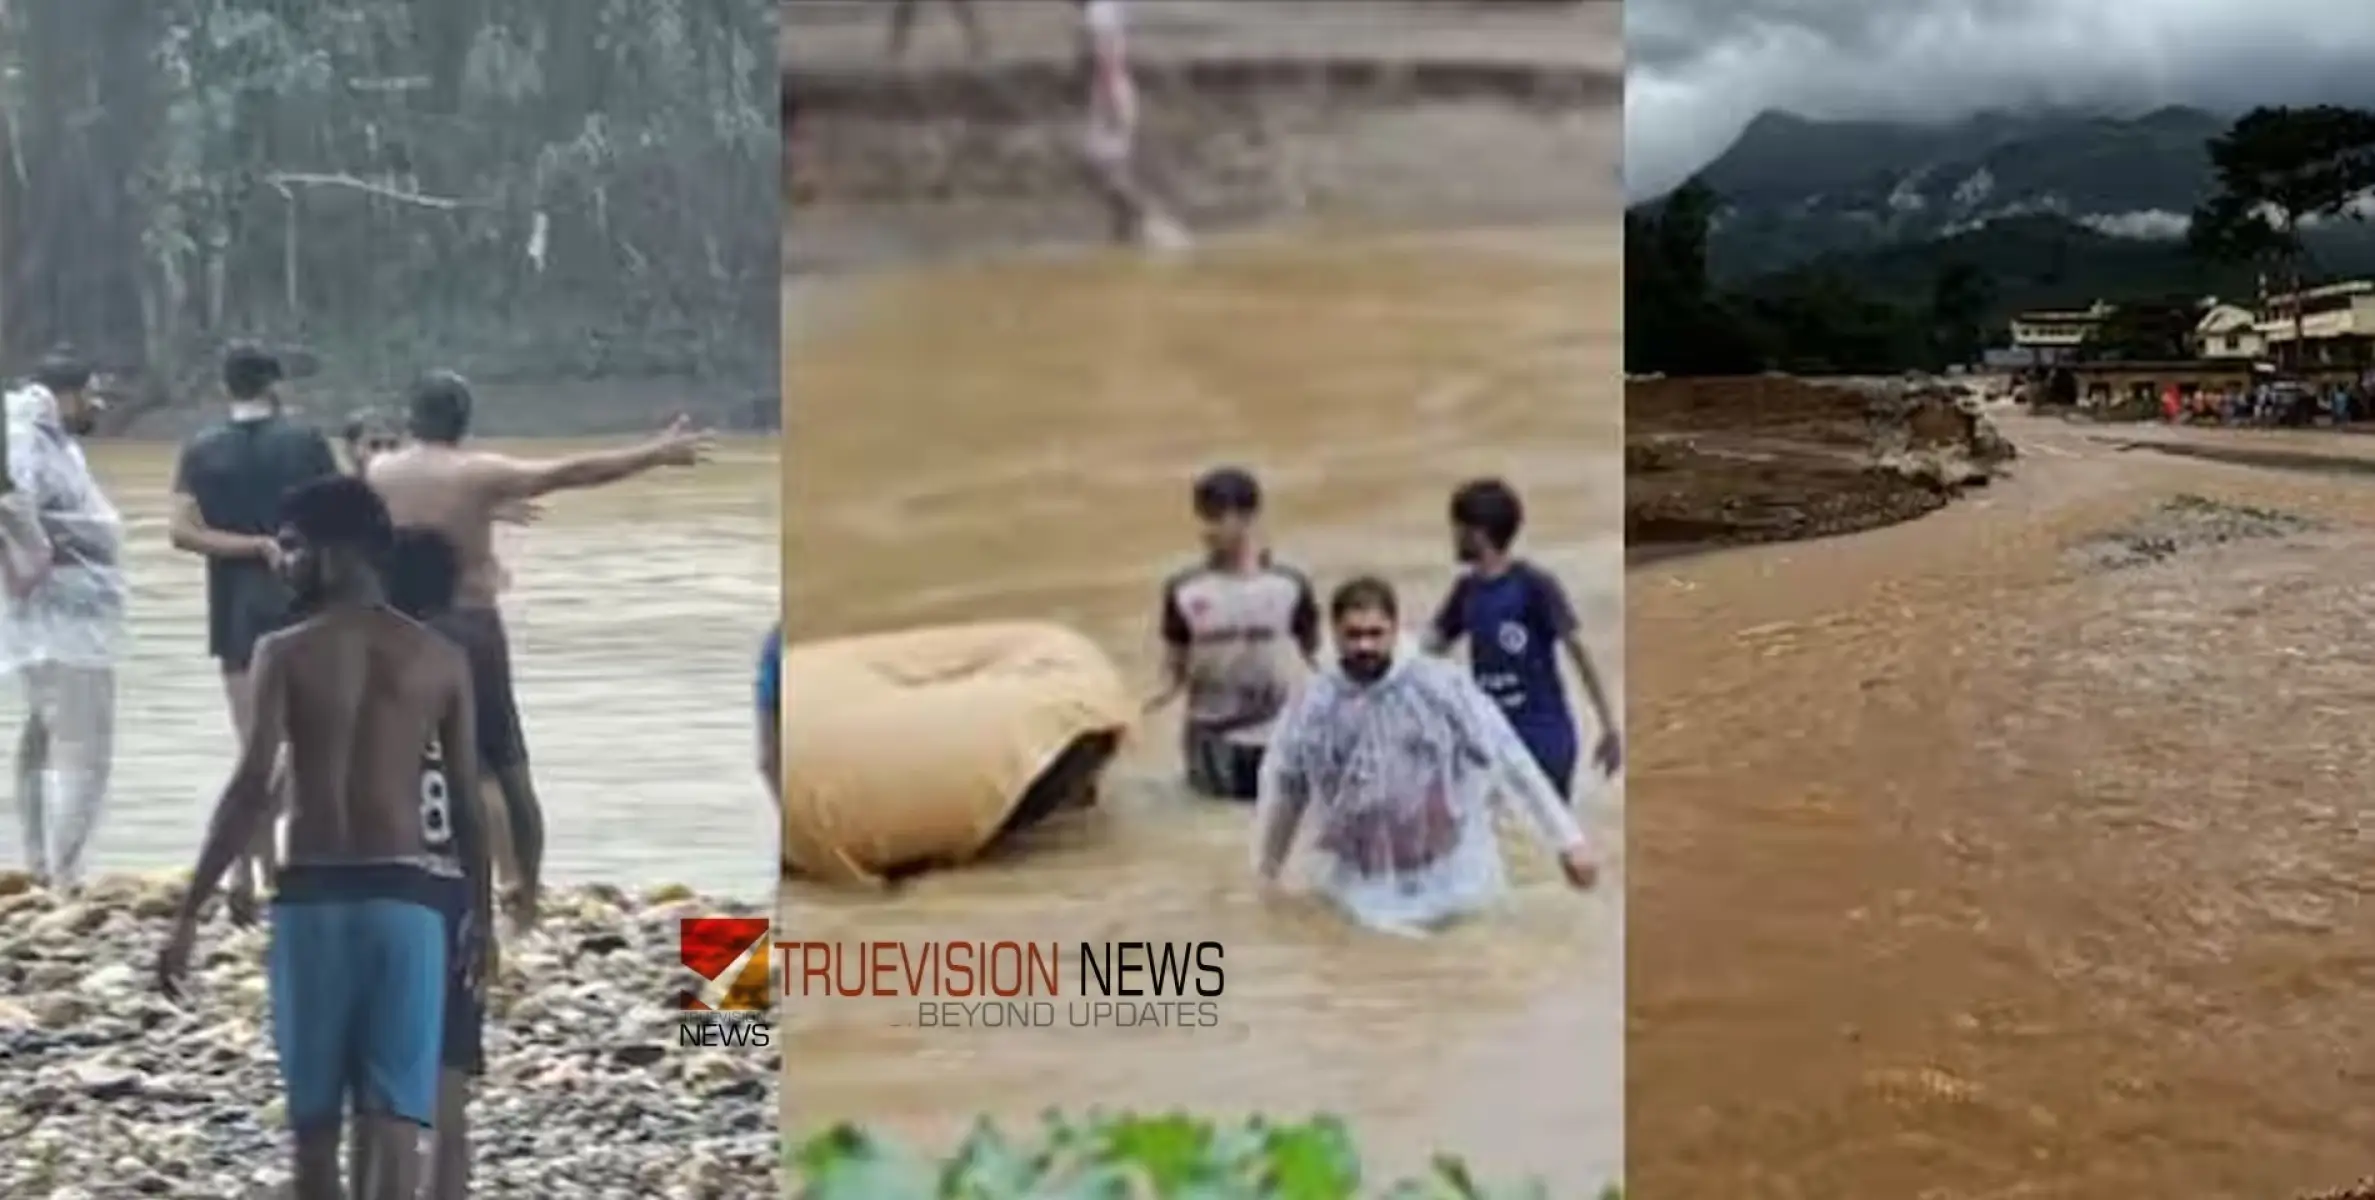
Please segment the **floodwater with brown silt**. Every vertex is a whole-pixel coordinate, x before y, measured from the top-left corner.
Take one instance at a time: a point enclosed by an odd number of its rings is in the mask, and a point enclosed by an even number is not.
[[[2375,769],[2375,477],[2345,469],[2279,471],[2175,457],[2126,444],[2141,438],[2228,451],[2368,459],[2367,441],[2308,433],[2138,432],[2003,416],[2023,455],[2007,476],[1923,519],[1833,539],[1770,545],[1645,565],[1627,574],[1635,782],[1647,801],[1634,816],[1628,1067],[1630,1186],[1641,1195],[1967,1200],[2152,1195],[2265,1200],[2345,1185],[2375,1164],[2375,1009],[2375,928],[2363,905],[2375,873],[2368,805]]]
[[[503,598],[519,701],[547,826],[549,874],[555,882],[692,883],[713,894],[762,897],[771,885],[775,822],[753,764],[751,687],[758,648],[777,611],[777,449],[772,441],[732,439],[710,464],[549,499],[538,524],[498,531],[497,546],[513,578]],[[95,837],[93,867],[99,872],[188,868],[237,750],[216,665],[207,657],[203,565],[168,545],[166,528],[175,446],[156,442],[94,441],[88,449],[94,474],[125,516],[130,647],[118,670],[115,756],[108,806]],[[491,442],[508,453],[537,458],[621,442]],[[0,687],[0,729],[15,730],[22,719],[21,692]],[[18,825],[0,826],[0,858],[17,861]],[[666,413],[670,399],[651,396],[651,412]]]
[[[1402,589],[1406,613],[1429,612],[1454,578],[1444,507],[1451,487],[1476,474],[1509,477],[1531,506],[1524,549],[1567,583],[1605,673],[1621,688],[1616,255],[1613,232],[1561,229],[1381,237],[1311,233],[1220,240],[1179,262],[1089,252],[813,283],[787,304],[787,622],[794,640],[990,618],[1052,619],[1104,646],[1136,688],[1155,683],[1157,598],[1163,578],[1197,554],[1187,485],[1199,469],[1234,461],[1260,474],[1275,549],[1326,589],[1357,572],[1381,572]],[[1264,905],[1250,881],[1248,810],[1190,798],[1179,785],[1175,714],[1135,731],[1096,811],[1056,818],[989,860],[864,895],[786,884],[779,934],[821,942],[1035,941],[1211,941],[1224,945],[1226,988],[1211,1028],[919,1028],[912,1001],[789,996],[784,1002],[787,1129],[855,1119],[927,1145],[949,1145],[981,1114],[1024,1128],[1048,1107],[1347,1116],[1381,1171],[1415,1171],[1437,1149],[1467,1154],[1487,1175],[1547,1175],[1559,1195],[1588,1195],[1621,1172],[1622,789],[1590,795],[1585,812],[1614,859],[1600,891],[1581,897],[1563,888],[1546,854],[1511,830],[1515,894],[1508,911],[1429,940],[1363,934],[1304,904]]]

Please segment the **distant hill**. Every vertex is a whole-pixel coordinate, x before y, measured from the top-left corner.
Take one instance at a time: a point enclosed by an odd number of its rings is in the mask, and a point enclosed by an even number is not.
[[[1982,268],[1992,285],[1991,325],[2018,310],[2045,307],[2079,307],[2098,297],[2187,295],[2249,295],[2256,283],[2250,268],[2206,264],[2186,252],[2182,244],[2112,237],[2057,216],[2027,216],[1999,219],[1975,229],[1925,241],[1893,244],[1857,253],[1835,253],[1741,283],[1743,290],[1756,295],[1778,295],[1800,288],[1819,276],[1836,278],[1875,298],[1907,307],[1926,306],[1938,275],[1956,264]]]
[[[1782,113],[1765,113],[1698,176],[1722,200],[1709,245],[1710,267],[1719,278],[1737,281],[1844,255],[1862,261],[1856,271],[1885,277],[1917,272],[1941,255],[1974,255],[1994,272],[1992,254],[2012,253],[2014,273],[2039,285],[2069,279],[2080,292],[2101,271],[2113,278],[2192,285],[2181,242],[2187,215],[2214,187],[2205,144],[2227,127],[2227,118],[2197,109],[2172,107],[2129,118],[2065,113],[1985,113],[1945,125],[1818,121]],[[2365,226],[2347,225],[2315,235],[2312,248],[2328,272],[2375,266],[2375,237]]]
[[[1891,244],[1858,253],[1835,253],[1734,284],[1751,295],[1777,296],[1800,290],[1822,277],[1844,282],[1870,297],[1913,309],[1927,305],[1939,275],[1958,263],[1979,268],[1989,280],[1992,300],[1987,319],[1995,329],[2014,311],[2046,307],[2079,307],[2093,300],[2181,295],[2241,298],[2254,295],[2257,279],[2249,266],[2207,263],[2190,254],[2182,243],[2110,236],[2056,215],[1996,219],[1978,228],[1920,242]],[[2328,237],[2319,265],[2333,274],[2375,274],[2375,231],[2360,229],[2355,237]]]

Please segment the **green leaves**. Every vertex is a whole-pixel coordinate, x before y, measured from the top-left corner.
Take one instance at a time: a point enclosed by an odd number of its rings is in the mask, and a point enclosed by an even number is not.
[[[1258,1116],[1233,1125],[1180,1113],[1152,1116],[1091,1114],[1079,1121],[1050,1112],[1034,1141],[1013,1141],[985,1119],[946,1159],[935,1163],[875,1134],[847,1124],[820,1133],[786,1155],[803,1200],[1352,1200],[1366,1194],[1397,1200],[1548,1200],[1540,1184],[1511,1189],[1482,1186],[1457,1158],[1440,1158],[1426,1176],[1364,1194],[1359,1150],[1344,1123],[1326,1115],[1301,1123],[1277,1123]],[[1601,1200],[1622,1200],[1621,1189],[1609,1188]]]
[[[941,1188],[930,1165],[906,1155],[854,1127],[843,1124],[816,1137],[792,1155],[791,1172],[805,1182],[802,1194],[817,1200],[863,1200],[867,1197],[963,1197],[969,1193]]]
[[[1327,1200],[1347,1194],[1360,1182],[1359,1153],[1347,1128],[1334,1118],[1322,1117],[1306,1125],[1270,1129],[1262,1141],[1269,1162],[1269,1181],[1280,1200]]]
[[[196,391],[226,335],[304,342],[332,365],[315,396],[368,393],[431,362],[466,363],[479,381],[772,377],[780,251],[775,0],[586,0],[533,4],[456,0],[99,0],[0,6],[0,111],[20,192],[4,231],[13,250],[32,238],[55,253],[13,257],[9,285],[59,313],[43,338],[139,350],[170,391]],[[77,197],[129,189],[118,216],[85,220]]]

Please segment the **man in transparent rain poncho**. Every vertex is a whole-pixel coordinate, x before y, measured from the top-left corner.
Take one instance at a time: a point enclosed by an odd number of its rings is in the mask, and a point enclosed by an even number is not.
[[[15,773],[26,857],[35,875],[53,886],[75,887],[106,796],[113,750],[116,664],[123,635],[127,582],[121,565],[121,520],[88,468],[77,438],[90,431],[99,412],[89,365],[62,351],[45,358],[31,381],[6,396],[6,460],[11,491],[0,499],[0,555],[8,595],[0,614],[0,669],[15,676],[26,700],[25,723],[17,743]]]
[[[1598,873],[1590,845],[1554,788],[1494,704],[1459,666],[1424,654],[1400,635],[1398,604],[1389,584],[1365,577],[1339,587],[1329,603],[1338,660],[1312,681],[1284,716],[1265,763],[1255,823],[1255,868],[1265,884],[1277,881],[1301,832],[1308,830],[1306,856],[1319,891],[1360,923],[1393,932],[1421,932],[1486,908],[1507,888],[1493,817],[1495,799],[1521,812],[1540,840],[1555,852],[1571,885],[1590,888]]]

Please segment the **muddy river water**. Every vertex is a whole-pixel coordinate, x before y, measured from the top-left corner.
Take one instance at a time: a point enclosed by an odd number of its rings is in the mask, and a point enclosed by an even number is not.
[[[1640,1195],[1844,1198],[2285,1197],[2348,1184],[2370,1165],[2375,929],[2364,906],[2375,871],[2368,801],[2375,741],[2375,485],[2365,476],[2257,470],[2120,449],[2126,433],[2014,418],[2007,427],[2025,452],[2010,478],[1931,517],[1869,534],[1657,564],[1628,576],[1636,783],[1652,798],[1633,821],[1629,1181]],[[2344,435],[2199,433],[2169,437],[2368,457],[2369,441]],[[2231,506],[2280,510],[2317,523],[2287,535],[2219,539],[2263,519]]]
[[[1530,504],[1525,549],[1567,582],[1604,670],[1621,687],[1616,251],[1609,234],[1566,230],[1423,237],[1303,236],[1214,247],[1182,263],[1088,256],[965,266],[804,286],[787,301],[787,622],[794,639],[984,618],[1054,618],[1098,639],[1140,687],[1154,681],[1156,600],[1162,578],[1196,553],[1186,487],[1198,468],[1237,461],[1263,477],[1277,552],[1308,569],[1323,592],[1355,571],[1380,571],[1405,589],[1405,608],[1430,610],[1452,579],[1444,506],[1450,487],[1475,474],[1507,476]],[[1509,913],[1429,941],[1356,934],[1320,912],[1259,904],[1248,882],[1246,812],[1182,795],[1171,720],[1136,732],[1100,811],[1044,827],[1006,856],[875,896],[787,887],[782,924],[805,941],[1208,939],[1225,945],[1226,985],[1216,1028],[921,1029],[906,1002],[793,998],[785,1005],[787,1126],[858,1118],[931,1144],[952,1140],[982,1112],[1019,1126],[1050,1106],[1348,1115],[1383,1171],[1417,1169],[1435,1149],[1466,1153],[1490,1174],[1545,1174],[1561,1195],[1584,1195],[1621,1171],[1622,790],[1589,800],[1590,823],[1617,858],[1601,892],[1577,897],[1530,842],[1508,835],[1518,889]]]
[[[753,769],[751,690],[756,650],[778,607],[777,458],[771,441],[727,442],[710,465],[551,500],[540,524],[498,535],[514,581],[504,603],[513,641],[516,683],[539,791],[547,811],[549,872],[554,881],[682,882],[724,895],[758,897],[769,890],[776,837],[772,812]],[[117,749],[110,806],[96,837],[95,867],[101,870],[186,869],[232,764],[234,749],[217,671],[206,655],[202,565],[166,545],[167,500],[175,449],[159,442],[98,442],[90,450],[94,470],[127,519],[133,646],[119,674]],[[0,687],[0,727],[14,733],[22,713],[20,693]],[[537,456],[568,452],[571,442],[502,443],[512,453]],[[14,816],[0,825],[0,855],[19,860]]]

